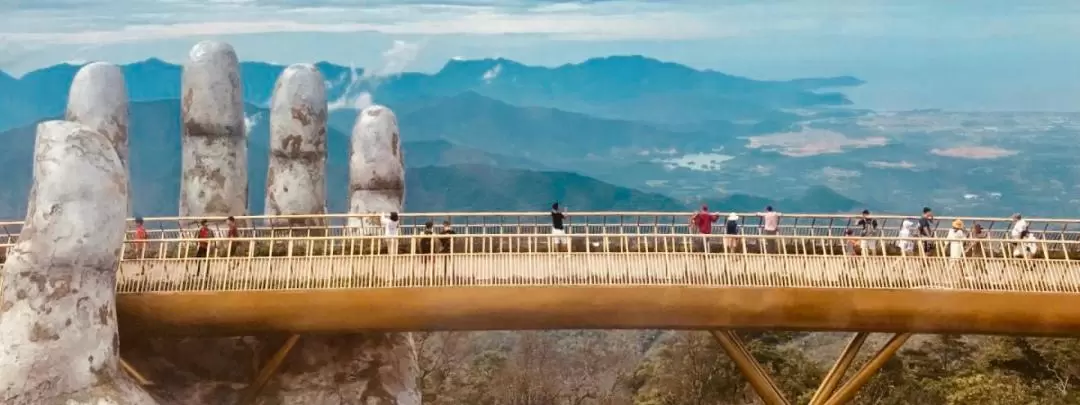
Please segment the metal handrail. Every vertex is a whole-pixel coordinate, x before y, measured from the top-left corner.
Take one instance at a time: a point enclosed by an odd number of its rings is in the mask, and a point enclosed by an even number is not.
[[[608,234],[558,235],[512,234],[508,235],[409,235],[396,237],[376,235],[224,238],[217,240],[177,238],[158,241],[177,250],[163,252],[145,241],[125,243],[125,259],[120,262],[119,291],[123,293],[166,291],[213,291],[333,288],[438,287],[505,285],[678,285],[707,287],[730,286],[841,288],[914,288],[941,287],[996,291],[1057,292],[1080,293],[1079,241],[1020,241],[1040,247],[1035,253],[1019,257],[993,252],[992,244],[1013,247],[1018,241],[1003,239],[952,239],[928,238],[914,241],[918,245],[928,242],[935,248],[908,252],[891,249],[897,242],[913,240],[891,237],[673,235],[669,234]],[[951,243],[983,245],[982,256],[957,258],[949,257]],[[200,242],[206,242],[206,258],[189,255]],[[448,249],[435,249],[436,242],[452,240]],[[1047,254],[1053,244],[1061,247],[1060,253]],[[237,253],[231,249],[234,242],[245,245]],[[128,258],[129,248],[141,254]],[[553,245],[555,239],[569,243]],[[860,243],[874,241],[873,247]]]

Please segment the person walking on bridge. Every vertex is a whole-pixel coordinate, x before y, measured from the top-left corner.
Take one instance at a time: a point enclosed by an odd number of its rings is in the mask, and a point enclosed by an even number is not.
[[[922,211],[922,215],[919,220],[918,225],[918,233],[920,237],[927,239],[923,244],[923,255],[929,254],[934,251],[934,242],[930,239],[934,238],[933,229],[934,214],[931,208],[925,206]]]
[[[209,246],[209,241],[213,236],[213,234],[209,227],[206,219],[202,219],[199,223],[200,226],[197,232],[197,247],[195,255],[195,258],[200,259],[197,264],[196,277],[198,277],[201,273],[201,268],[205,258],[207,257]],[[208,274],[209,272],[209,265],[208,267]]]
[[[396,212],[390,212],[389,214],[379,218],[384,228],[384,236],[386,237],[388,254],[398,254],[398,248],[399,222],[399,214]]]
[[[240,236],[236,220],[232,215],[227,218],[227,236],[230,240],[228,253],[230,257],[235,256],[240,244],[241,243],[237,240]]]
[[[145,258],[145,254],[148,237],[148,233],[144,226],[144,219],[141,217],[135,217],[135,224],[136,224],[134,237],[135,241],[135,258],[140,259]]]
[[[702,239],[702,248],[707,254],[709,251],[710,240],[708,237],[712,232],[713,223],[717,222],[720,218],[719,214],[711,213],[710,214],[708,206],[703,204],[700,209],[690,217],[691,229],[702,235],[706,235]]]
[[[568,253],[571,250],[569,238],[565,236],[567,233],[565,227],[565,223],[567,216],[565,212],[565,208],[561,208],[558,202],[554,202],[551,207],[551,213],[552,225],[551,234],[556,236],[552,238],[552,242],[555,246],[566,245]]]
[[[860,250],[863,255],[872,255],[876,251],[877,243],[876,238],[880,236],[878,221],[874,218],[872,218],[869,210],[863,210],[860,218],[857,223],[857,225],[860,229]]]
[[[784,242],[776,238],[778,234],[780,221],[782,214],[775,211],[772,206],[765,206],[765,212],[760,214],[762,226],[762,232],[767,238],[762,240],[761,247],[763,253],[779,253],[781,249],[775,248]]]

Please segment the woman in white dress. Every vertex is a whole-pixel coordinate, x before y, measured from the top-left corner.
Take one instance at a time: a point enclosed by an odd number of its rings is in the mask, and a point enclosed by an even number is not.
[[[915,225],[915,223],[909,220],[904,220],[898,235],[900,239],[896,242],[896,246],[901,250],[903,254],[908,254],[914,252],[915,245],[914,241],[910,239],[912,235]]]
[[[964,258],[965,248],[963,239],[966,239],[966,233],[964,229],[963,221],[958,219],[952,222],[952,228],[949,232],[946,239],[950,240],[949,245],[949,257],[953,259],[959,259]]]

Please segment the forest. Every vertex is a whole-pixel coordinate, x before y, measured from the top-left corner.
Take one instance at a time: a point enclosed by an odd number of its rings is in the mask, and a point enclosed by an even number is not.
[[[673,405],[756,404],[762,402],[710,333],[703,331],[527,331],[523,332],[447,332],[414,334],[420,359],[423,404],[512,405]],[[985,336],[914,335],[860,392],[853,404],[925,404],[1063,405],[1080,403],[1080,339]],[[768,370],[786,397],[794,404],[806,404],[852,333],[760,332],[739,332],[756,359]],[[848,373],[848,378],[889,338],[888,334],[871,334]]]

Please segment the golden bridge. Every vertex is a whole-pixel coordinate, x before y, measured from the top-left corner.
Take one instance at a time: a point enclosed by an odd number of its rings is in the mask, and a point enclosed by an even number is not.
[[[738,235],[692,233],[686,213],[594,213],[572,215],[566,236],[550,234],[550,219],[545,213],[453,213],[401,214],[399,236],[385,236],[379,226],[350,227],[347,220],[371,216],[238,217],[238,235],[228,239],[224,225],[214,225],[214,239],[196,239],[198,218],[147,218],[145,240],[129,234],[118,269],[117,310],[122,336],[231,336],[273,332],[295,334],[377,331],[564,329],[698,329],[711,331],[768,404],[788,403],[732,330],[757,329],[859,332],[823,383],[819,404],[844,403],[914,333],[1002,334],[1060,336],[1080,333],[1080,220],[1028,219],[1034,240],[1010,240],[1008,218],[960,218],[968,229],[978,223],[986,232],[963,239],[944,238],[953,217],[936,219],[933,238],[900,237],[901,216],[876,216],[881,235],[866,237],[848,235],[858,217],[831,215],[785,215],[777,235],[763,235],[757,214],[739,214],[742,226]],[[838,384],[869,331],[896,334],[847,384]],[[0,223],[3,248],[17,241],[20,223]],[[949,253],[957,243],[964,250],[961,258]],[[435,225],[425,232],[425,221]]]

